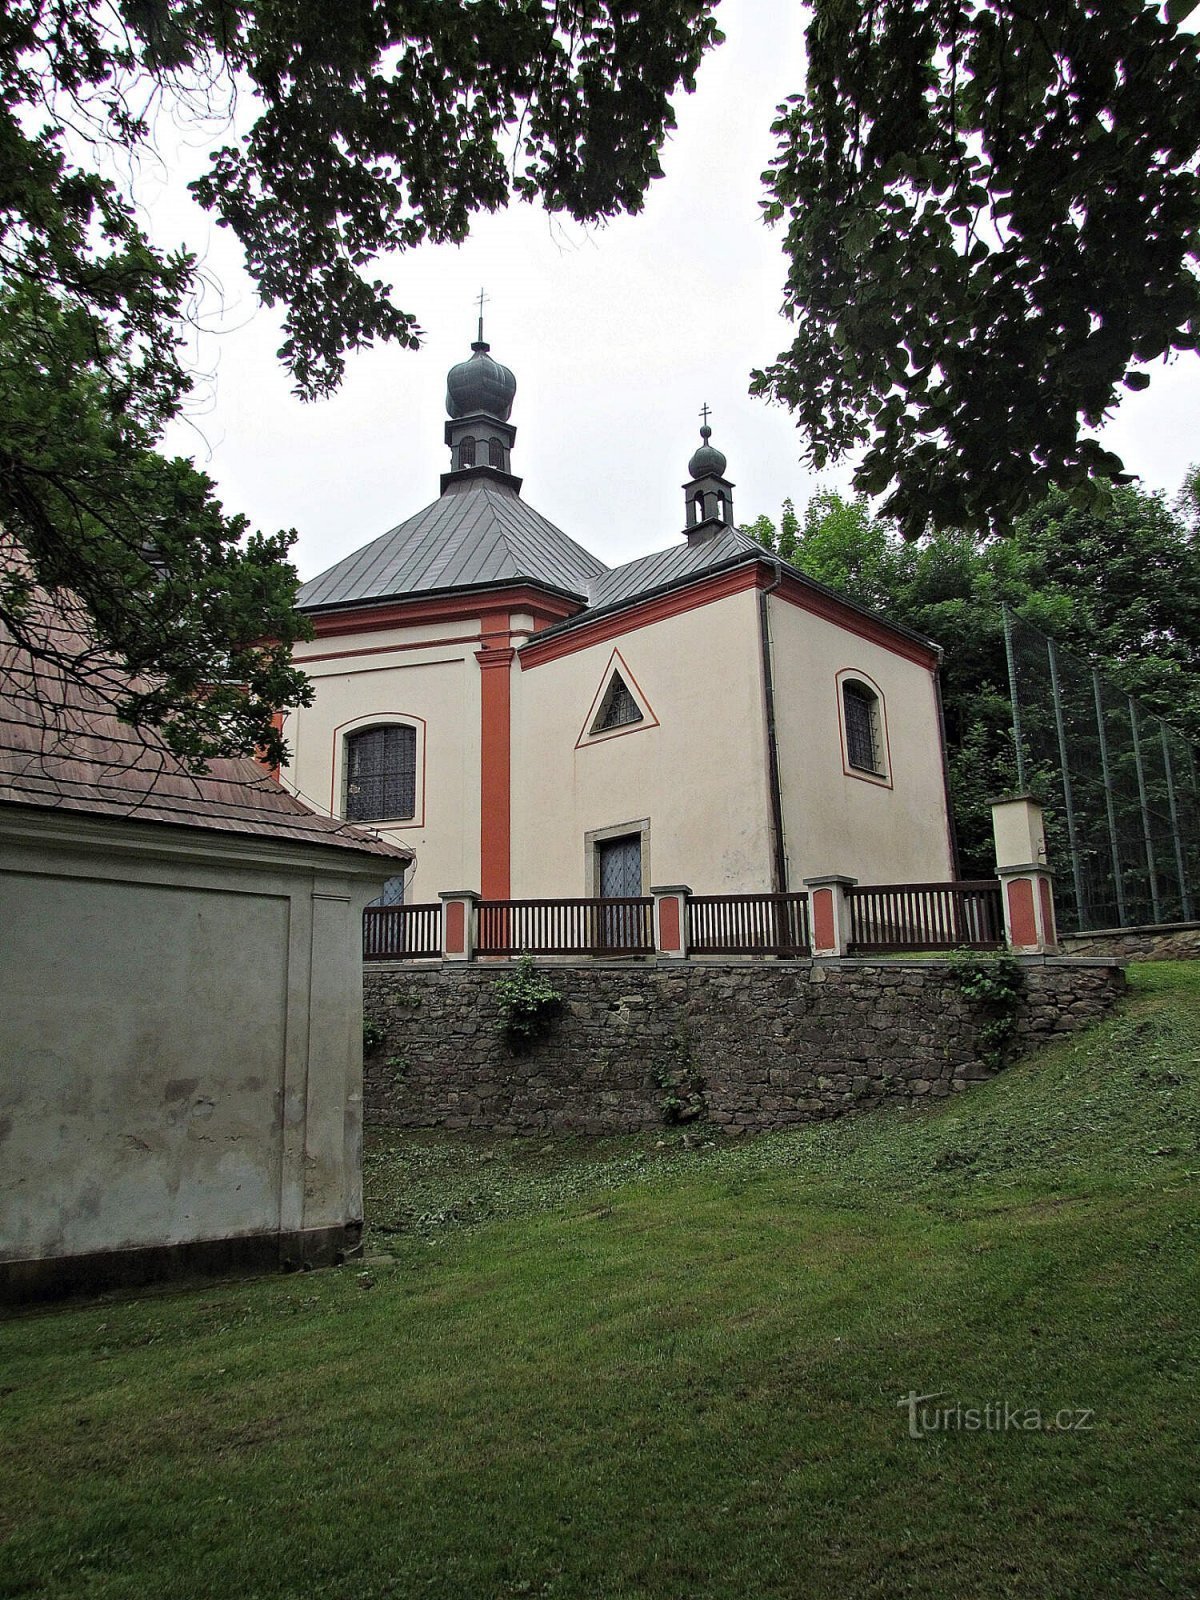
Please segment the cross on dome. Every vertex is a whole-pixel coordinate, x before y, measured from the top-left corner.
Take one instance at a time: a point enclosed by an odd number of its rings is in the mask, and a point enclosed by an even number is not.
[[[702,443],[691,457],[688,466],[689,475],[693,480],[707,476],[724,477],[727,463],[725,455],[710,444],[712,430],[708,423],[711,410],[705,401],[700,412],[703,422],[700,432]]]

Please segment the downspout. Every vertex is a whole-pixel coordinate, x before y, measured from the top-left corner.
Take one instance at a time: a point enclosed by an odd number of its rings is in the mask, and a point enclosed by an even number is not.
[[[939,649],[937,665],[932,669],[938,722],[942,773],[952,881],[960,878],[960,867],[956,825],[951,792],[944,707],[941,680],[941,668],[942,654]]]
[[[771,811],[772,892],[787,893],[787,868],[775,708],[772,650],[768,614],[768,598],[782,583],[782,564],[777,558],[774,562],[775,576],[771,583],[758,591],[760,635],[764,692],[764,706],[767,736],[768,777]]]

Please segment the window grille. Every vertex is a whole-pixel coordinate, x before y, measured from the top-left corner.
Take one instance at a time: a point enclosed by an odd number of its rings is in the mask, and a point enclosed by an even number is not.
[[[843,693],[848,761],[851,767],[878,775],[881,771],[878,744],[877,713],[877,697],[858,683],[849,682],[843,685]]]
[[[461,468],[470,467],[476,465],[476,441],[474,437],[466,436],[461,442],[459,449],[459,464]]]
[[[642,711],[619,673],[615,673],[604,698],[593,732],[600,732],[643,721]]]
[[[380,895],[368,903],[371,907],[404,905],[404,896],[405,880],[402,874],[387,879]]]
[[[601,898],[638,897],[642,892],[642,842],[640,834],[601,841],[597,846],[599,894]]]
[[[489,458],[489,464],[495,468],[504,469],[505,465],[504,456],[504,446],[500,440],[493,438],[488,442]]]
[[[346,782],[345,815],[349,821],[362,821],[411,818],[415,811],[416,755],[416,729],[407,725],[389,725],[349,735],[346,740]]]

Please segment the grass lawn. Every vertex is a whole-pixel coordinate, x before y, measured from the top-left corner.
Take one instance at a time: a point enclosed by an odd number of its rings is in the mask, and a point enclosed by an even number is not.
[[[367,1155],[373,1254],[394,1262],[286,1278],[234,1281],[18,1315],[0,1326],[0,1595],[132,1597],[593,1597],[597,1600],[796,1597],[1200,1596],[1200,1207],[1200,964],[1144,965],[1119,1017],[961,1097],[912,1113],[881,1113],[731,1145],[652,1138],[544,1144],[408,1136],[376,1144]],[[961,1406],[960,1422],[911,1436],[901,1395],[942,1393],[917,1413]],[[967,1410],[992,1403],[1044,1426],[967,1428]]]

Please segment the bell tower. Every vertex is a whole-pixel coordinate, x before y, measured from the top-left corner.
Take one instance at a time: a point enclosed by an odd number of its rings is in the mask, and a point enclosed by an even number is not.
[[[709,443],[712,431],[708,423],[710,411],[706,403],[702,408],[701,445],[693,454],[688,464],[690,479],[684,486],[686,517],[685,536],[690,546],[702,543],[733,526],[733,484],[724,477],[727,463],[724,454]]]
[[[451,470],[441,476],[442,493],[450,484],[472,476],[496,476],[519,491],[521,480],[510,475],[510,454],[517,430],[508,421],[516,389],[516,379],[510,370],[490,357],[490,346],[483,338],[482,293],[477,338],[472,344],[472,357],[452,367],[447,377],[446,407],[449,419],[445,427],[445,441],[451,452]]]

